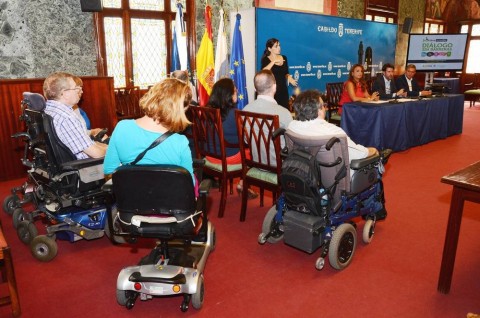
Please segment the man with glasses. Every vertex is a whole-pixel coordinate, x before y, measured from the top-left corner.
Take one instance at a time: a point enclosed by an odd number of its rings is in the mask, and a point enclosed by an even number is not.
[[[77,159],[94,158],[99,158],[104,156],[107,148],[107,145],[98,142],[94,142],[87,134],[85,129],[81,121],[75,114],[72,108],[79,102],[81,87],[76,85],[73,74],[61,72],[57,72],[48,76],[45,80],[43,86],[44,94],[47,100],[46,103],[45,113],[52,117],[55,131],[61,142],[70,149]]]
[[[413,63],[406,66],[405,74],[398,77],[396,81],[396,85],[398,89],[402,89],[406,92],[409,97],[430,96],[433,94],[430,90],[421,90],[421,89],[417,81],[414,77],[416,73],[416,67]]]

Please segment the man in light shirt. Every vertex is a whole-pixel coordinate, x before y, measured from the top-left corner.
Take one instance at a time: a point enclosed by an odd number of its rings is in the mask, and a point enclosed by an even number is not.
[[[407,96],[412,97],[427,96],[431,96],[432,92],[429,90],[421,90],[421,89],[417,81],[414,77],[416,73],[416,67],[413,63],[406,66],[405,73],[397,78],[396,83],[397,88],[402,89],[407,92]]]
[[[92,141],[80,119],[74,114],[73,106],[77,104],[80,98],[79,92],[83,89],[76,85],[73,74],[61,72],[50,74],[45,80],[43,86],[44,94],[47,99],[46,104],[45,113],[51,116],[53,120],[53,125],[56,133],[61,142],[70,149],[77,159],[96,158],[104,157],[108,145]]]
[[[245,111],[264,114],[277,115],[279,116],[279,126],[286,129],[288,125],[292,120],[292,115],[287,109],[279,105],[274,98],[276,90],[276,82],[273,73],[269,70],[262,70],[257,72],[254,78],[254,84],[257,95],[257,99],[246,106],[243,110]],[[275,162],[275,151],[274,147],[270,147],[271,151],[270,156],[274,160],[271,162]],[[281,146],[284,147],[284,138],[281,138]]]

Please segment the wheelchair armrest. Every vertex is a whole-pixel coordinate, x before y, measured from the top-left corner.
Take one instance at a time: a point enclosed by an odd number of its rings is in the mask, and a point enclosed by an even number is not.
[[[358,170],[364,167],[379,161],[380,159],[380,155],[376,154],[365,158],[352,160],[351,159],[350,168],[354,170]]]
[[[62,170],[76,170],[87,167],[103,164],[103,162],[104,158],[86,158],[88,159],[83,159],[75,160],[63,163],[61,166]]]
[[[284,128],[280,128],[276,129],[273,133],[273,137],[274,139],[278,137],[279,136],[283,136],[285,133],[286,129]]]

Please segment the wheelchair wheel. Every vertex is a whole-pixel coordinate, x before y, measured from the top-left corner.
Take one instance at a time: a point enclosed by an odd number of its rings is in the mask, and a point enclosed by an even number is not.
[[[204,274],[200,275],[197,284],[197,289],[195,293],[195,294],[192,295],[192,306],[196,309],[201,309],[203,305],[204,299],[204,280],[203,275]]]
[[[282,240],[284,235],[283,231],[280,227],[279,223],[275,221],[275,217],[277,213],[276,205],[270,208],[265,217],[262,226],[262,232],[258,239],[260,244],[265,244],[265,236],[269,233],[273,233],[266,241],[273,244],[278,242]]]
[[[320,257],[316,260],[315,267],[318,270],[322,270],[324,267],[325,263],[325,259],[322,257]]]
[[[363,241],[365,244],[369,244],[370,243],[372,239],[374,234],[375,224],[374,220],[370,219],[367,219],[363,228],[363,233],[362,237]]]
[[[349,223],[343,223],[333,232],[333,236],[330,242],[329,249],[329,261],[331,266],[337,270],[341,270],[347,267],[350,263],[354,255],[355,250],[356,246],[356,231],[353,225]]]
[[[117,303],[122,306],[126,306],[127,302],[127,292],[124,290],[118,290],[117,288],[116,293]]]
[[[122,244],[127,243],[128,239],[127,237],[119,235],[115,235],[111,233],[111,232],[109,227],[107,223],[104,228],[105,234],[114,244]],[[117,214],[117,210],[116,206],[114,206],[111,211],[113,223],[113,232],[120,232],[120,229],[118,228],[118,224],[115,221],[115,217]]]
[[[216,232],[214,227],[212,225],[210,236],[211,247],[211,251],[214,251],[216,246]]]
[[[12,215],[15,209],[19,207],[19,203],[18,205],[19,200],[17,196],[13,195],[10,195],[6,197],[3,202],[3,209],[7,214]]]
[[[17,235],[22,242],[27,245],[31,243],[34,238],[38,235],[38,231],[34,223],[25,219],[18,224],[17,229]]]
[[[26,213],[21,207],[15,209],[12,215],[12,219],[13,227],[16,229],[21,221],[27,220],[28,221],[33,221],[33,218],[31,214],[30,213]]]
[[[57,254],[58,250],[58,246],[55,240],[46,235],[39,235],[34,238],[30,244],[30,249],[33,256],[40,261],[44,262],[48,262],[52,260]]]

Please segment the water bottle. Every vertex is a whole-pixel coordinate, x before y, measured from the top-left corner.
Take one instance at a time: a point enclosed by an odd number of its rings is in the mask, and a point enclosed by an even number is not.
[[[322,214],[324,217],[327,213],[328,207],[328,197],[326,191],[325,193],[325,189],[321,188],[319,191],[319,193],[321,196],[321,206]]]
[[[324,206],[328,205],[328,197],[324,189],[322,187],[319,191],[319,192],[321,196],[321,205]]]

